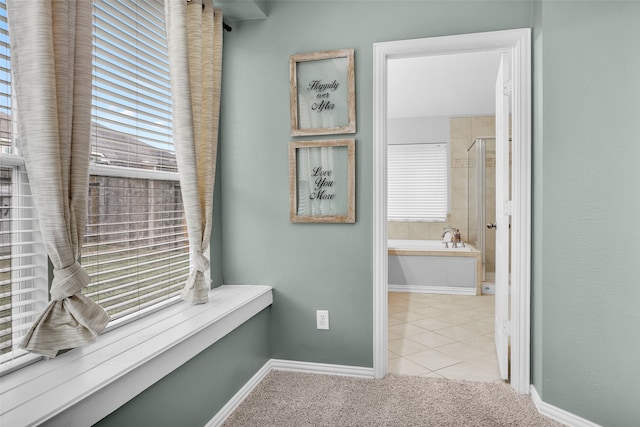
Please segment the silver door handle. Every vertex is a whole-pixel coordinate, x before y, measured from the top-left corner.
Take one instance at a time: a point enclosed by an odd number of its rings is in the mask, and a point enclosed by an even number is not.
[[[490,223],[485,226],[489,229],[496,229],[496,224],[494,223]]]

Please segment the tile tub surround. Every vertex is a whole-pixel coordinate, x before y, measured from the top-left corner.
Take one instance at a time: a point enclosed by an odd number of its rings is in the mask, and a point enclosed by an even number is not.
[[[500,377],[494,343],[494,295],[474,296],[462,296],[393,292],[388,293],[388,372],[401,374],[489,382],[504,382]]]
[[[429,240],[435,240],[442,239],[443,231],[446,226],[450,224],[446,222],[423,222],[401,221],[388,221],[388,235],[389,239]]]

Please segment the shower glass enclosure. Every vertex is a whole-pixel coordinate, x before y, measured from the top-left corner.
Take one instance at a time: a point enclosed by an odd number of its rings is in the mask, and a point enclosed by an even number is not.
[[[469,242],[482,252],[482,282],[494,283],[495,271],[495,217],[496,213],[495,188],[496,159],[495,152],[495,137],[477,137],[467,150],[467,186],[468,190],[467,217],[468,221],[467,226]]]

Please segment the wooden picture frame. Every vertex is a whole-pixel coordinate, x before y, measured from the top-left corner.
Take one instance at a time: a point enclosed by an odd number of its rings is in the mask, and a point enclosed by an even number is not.
[[[339,140],[305,141],[294,141],[289,143],[290,220],[294,223],[355,223],[355,139],[341,139]]]
[[[354,66],[354,49],[343,49],[330,51],[299,54],[290,56],[290,97],[291,119],[291,136],[299,136],[356,133],[355,87]]]

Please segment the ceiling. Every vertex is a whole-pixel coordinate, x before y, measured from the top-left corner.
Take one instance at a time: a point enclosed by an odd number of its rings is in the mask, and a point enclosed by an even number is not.
[[[451,117],[495,114],[495,85],[501,52],[488,52],[393,59],[388,60],[388,118],[435,117]]]
[[[214,3],[215,8],[223,10],[224,22],[232,22],[245,20],[264,19],[267,17],[267,4],[266,0],[215,0]]]

